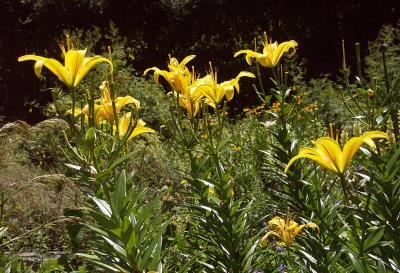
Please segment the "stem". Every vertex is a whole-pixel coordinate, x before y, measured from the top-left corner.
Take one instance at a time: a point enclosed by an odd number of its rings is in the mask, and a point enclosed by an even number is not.
[[[256,62],[256,72],[257,76],[261,89],[262,92],[264,96],[266,95],[264,87],[262,81],[260,70],[260,66],[258,62]]]
[[[75,117],[75,88],[71,88],[71,90],[69,91],[71,91],[72,107],[72,120],[74,123]]]
[[[115,98],[115,93],[113,89],[109,86],[108,87],[110,90],[111,99],[112,103],[112,107],[114,120],[116,128],[116,136],[118,140],[119,138],[119,125],[117,113],[116,109]]]
[[[255,84],[252,85],[252,86],[256,94],[260,100],[263,104],[266,104],[266,100],[263,98],[262,97],[260,94],[260,93],[257,88]]]
[[[54,90],[51,90],[51,93],[53,102],[56,112],[56,113],[59,117],[61,113],[60,114],[59,106],[57,101],[57,97],[55,95]]]
[[[2,224],[4,217],[4,212],[5,200],[6,202],[5,197],[5,193],[2,191],[0,195],[0,201],[1,199],[0,203],[1,201],[0,206],[0,224]]]
[[[275,67],[271,68],[274,80],[275,80],[279,87],[280,83],[280,82],[278,74],[276,70],[275,71]]]
[[[396,142],[399,142],[399,127],[396,110],[392,108],[390,114],[392,120],[395,138]],[[391,97],[390,91],[389,80],[387,69],[386,60],[385,51],[382,51],[382,56],[384,71],[385,80],[385,84],[387,95],[391,101],[390,97]]]
[[[371,180],[367,181],[367,190],[368,194],[367,199],[365,204],[365,208],[363,213],[362,222],[362,234],[360,248],[360,256],[362,256],[364,251],[364,244],[366,237],[366,219],[369,206],[372,194],[371,189],[372,182],[372,178],[370,175],[370,179]]]
[[[357,69],[360,81],[361,86],[362,84],[362,74],[361,61],[360,44],[361,43],[355,43],[356,52],[357,64]]]
[[[349,106],[346,101],[346,99],[344,93],[343,88],[339,88],[340,92],[343,102],[344,105],[349,112],[355,117],[357,116],[354,112]],[[364,121],[360,120],[363,124],[369,126],[367,125],[369,124]]]
[[[343,173],[339,173],[339,176],[342,188],[344,195],[344,202],[346,206],[349,206],[349,199],[347,191],[347,184],[346,184],[347,182],[345,178]]]

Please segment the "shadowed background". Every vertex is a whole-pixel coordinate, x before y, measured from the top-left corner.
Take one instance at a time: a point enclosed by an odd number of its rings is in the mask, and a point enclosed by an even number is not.
[[[400,0],[352,1],[326,1],[206,0],[133,0],[129,1],[115,0],[72,0],[68,1],[46,0],[5,0],[1,6],[0,29],[0,87],[2,98],[0,102],[0,115],[7,121],[22,119],[30,123],[38,122],[44,118],[39,109],[31,106],[33,102],[39,105],[45,105],[50,99],[50,93],[41,91],[43,87],[35,77],[32,69],[33,63],[17,63],[18,56],[31,53],[60,59],[58,45],[63,36],[63,30],[85,29],[89,30],[96,26],[102,31],[106,31],[112,21],[119,30],[120,35],[127,37],[129,47],[135,48],[134,58],[128,60],[140,74],[146,68],[153,66],[165,67],[169,52],[180,59],[192,53],[197,55],[195,65],[202,71],[208,68],[208,60],[219,68],[219,74],[222,79],[233,77],[241,70],[247,69],[240,58],[233,59],[233,53],[245,46],[252,48],[252,40],[266,31],[278,42],[293,39],[299,43],[298,56],[306,61],[307,78],[317,77],[328,72],[333,79],[339,74],[341,63],[341,40],[345,39],[349,49],[356,42],[360,42],[363,56],[367,53],[367,43],[375,38],[382,25],[395,23],[400,17]],[[250,104],[254,99],[253,95],[241,96],[241,103]],[[92,50],[98,54],[104,52],[107,43]],[[349,63],[354,65],[354,58],[349,57]]]

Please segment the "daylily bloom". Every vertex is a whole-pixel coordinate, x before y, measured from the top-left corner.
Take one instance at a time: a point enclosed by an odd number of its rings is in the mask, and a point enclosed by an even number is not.
[[[234,56],[235,57],[242,54],[246,54],[245,60],[250,66],[252,63],[252,58],[255,58],[261,65],[265,67],[272,68],[276,66],[284,54],[291,50],[291,51],[287,56],[292,57],[296,51],[296,47],[298,46],[297,42],[293,40],[287,41],[280,44],[277,42],[272,43],[272,39],[269,42],[266,34],[264,31],[264,37],[265,39],[263,43],[264,48],[262,54],[251,50],[241,50],[235,53]]]
[[[195,117],[200,111],[201,107],[201,102],[204,97],[202,93],[198,88],[197,80],[197,76],[193,70],[193,71],[187,75],[180,74],[177,78],[181,85],[179,90],[174,90],[170,93],[177,97],[178,97],[178,102],[181,107],[185,108],[191,118]]]
[[[276,237],[288,248],[293,242],[295,238],[305,227],[316,228],[319,230],[318,226],[314,223],[309,223],[300,225],[296,222],[290,218],[289,213],[286,214],[286,219],[276,216],[268,222],[269,227],[270,229],[264,237],[260,240],[260,244],[264,246],[268,245],[268,238],[272,236]]]
[[[212,66],[210,73],[204,77],[197,80],[196,85],[198,89],[206,98],[206,103],[216,109],[216,105],[220,104],[224,97],[226,97],[228,101],[232,100],[234,93],[235,88],[239,94],[239,79],[242,77],[248,77],[255,78],[255,75],[253,73],[244,71],[240,72],[235,78],[218,84],[217,79],[217,72],[212,70]]]
[[[299,158],[308,158],[314,160],[322,166],[338,174],[342,174],[362,144],[366,143],[368,145],[372,148],[376,148],[372,138],[382,138],[386,139],[389,137],[386,133],[379,131],[371,131],[363,134],[362,136],[354,137],[347,141],[342,150],[336,138],[336,140],[330,137],[322,137],[314,141],[315,147],[311,148],[307,147],[301,148],[298,154],[289,161],[284,171],[287,172],[290,166]]]
[[[184,108],[188,113],[191,118],[195,117],[200,111],[201,107],[201,102],[204,96],[203,95],[196,87],[192,86],[188,86],[184,92],[183,93],[179,93],[174,91],[171,93],[176,97],[178,97],[178,101],[180,106]]]
[[[191,55],[186,57],[180,62],[175,58],[170,57],[170,61],[168,67],[170,71],[162,70],[156,67],[149,68],[144,71],[144,74],[146,74],[150,71],[154,71],[154,79],[157,84],[159,84],[159,75],[163,76],[173,89],[171,93],[176,97],[178,97],[178,101],[179,105],[185,108],[191,118],[195,117],[200,111],[201,105],[201,101],[204,96],[201,92],[197,90],[197,81],[198,79],[193,67],[191,72],[185,65],[195,57],[195,55]]]
[[[136,120],[136,125],[129,137],[128,140],[130,140],[135,137],[144,133],[155,133],[155,130],[152,129],[144,126],[147,124],[141,119]],[[120,138],[122,138],[127,134],[129,129],[129,125],[131,121],[131,112],[127,113],[119,119],[119,134]],[[116,130],[116,128],[114,125],[114,130]]]
[[[186,57],[179,63],[176,58],[170,57],[170,61],[168,67],[169,71],[163,70],[158,69],[160,68],[155,67],[149,68],[144,71],[144,76],[150,71],[155,71],[153,76],[156,83],[159,84],[159,75],[163,76],[165,79],[175,91],[181,92],[187,83],[191,79],[191,75],[190,71],[186,66],[187,63],[196,57],[195,55],[190,55]]]
[[[102,92],[102,98],[95,101],[94,111],[96,124],[99,124],[103,120],[107,120],[112,125],[115,119],[113,110],[111,94],[110,93],[109,85],[108,81],[103,81],[99,88]],[[140,107],[140,103],[141,102],[130,96],[126,96],[120,97],[115,98],[115,110],[116,114],[120,113],[121,109],[128,104],[134,104],[137,109],[141,108]],[[89,106],[87,105],[81,110],[85,115],[89,115]]]
[[[85,57],[87,49],[81,50],[72,49],[69,39],[67,35],[67,52],[63,45],[60,45],[64,58],[64,66],[58,61],[52,58],[46,58],[41,56],[33,55],[25,55],[18,58],[19,62],[31,60],[36,61],[34,67],[34,71],[37,77],[40,77],[43,66],[47,68],[54,74],[70,89],[76,87],[79,83],[90,70],[96,63],[107,62],[110,66],[112,71],[113,67],[111,61],[106,58],[102,57],[98,55],[91,57]]]

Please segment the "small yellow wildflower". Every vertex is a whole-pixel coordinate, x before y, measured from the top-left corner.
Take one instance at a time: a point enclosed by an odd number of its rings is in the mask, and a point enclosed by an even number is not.
[[[313,103],[308,105],[304,108],[304,112],[305,111],[309,113],[311,113],[315,112],[316,109],[317,111],[317,105]]]
[[[374,97],[375,93],[372,89],[368,89],[367,92],[368,97],[370,98]]]
[[[276,101],[277,102],[274,102],[271,108],[273,112],[277,113],[281,111],[280,102]]]
[[[318,226],[314,223],[309,223],[300,225],[296,222],[290,218],[289,211],[284,219],[278,216],[276,216],[271,220],[268,223],[270,230],[260,241],[261,246],[266,246],[268,243],[268,238],[272,236],[278,238],[287,248],[292,244],[294,240],[302,230],[306,227],[315,228],[319,231]]]
[[[241,146],[233,146],[232,149],[233,151],[237,152],[241,151],[242,147],[241,149]]]

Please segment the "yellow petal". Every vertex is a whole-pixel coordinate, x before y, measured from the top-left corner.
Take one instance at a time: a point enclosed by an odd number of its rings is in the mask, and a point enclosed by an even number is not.
[[[246,71],[242,71],[238,74],[237,78],[246,77],[254,78],[256,77],[253,73]]]
[[[319,233],[319,229],[317,225],[314,223],[307,223],[309,224],[305,224],[301,225],[294,229],[293,233],[293,237],[295,237],[301,232],[303,228],[308,227],[312,228],[316,228],[318,229],[318,233]]]
[[[251,58],[255,58],[257,59],[259,58],[261,54],[257,52],[250,50],[241,50],[237,52],[234,55],[234,57],[236,57],[242,54],[246,54],[246,61],[250,66],[251,64]]]
[[[97,55],[97,56],[92,57],[88,57],[84,58],[81,69],[78,72],[75,78],[74,83],[74,87],[78,85],[78,84],[83,78],[90,70],[93,66],[97,64],[97,63],[106,62],[110,65],[110,73],[113,73],[113,66],[112,62],[108,59]]]
[[[320,151],[320,153],[321,157],[326,156],[327,160],[331,161],[331,162],[336,168],[336,169],[340,170],[340,166],[342,166],[343,165],[342,152],[341,148],[338,142],[333,139],[329,137],[321,137],[315,141],[316,149],[316,150]]]
[[[292,49],[292,51],[289,56],[290,57],[294,55],[296,51],[296,48],[297,44],[295,41],[291,40],[291,41],[284,42],[278,45],[274,51],[273,52],[273,58],[272,60],[273,66],[276,66],[280,59],[282,58],[283,54],[287,52],[291,49]]]
[[[271,236],[276,236],[277,238],[281,238],[280,234],[277,233],[273,231],[269,231],[265,236],[264,235],[260,241],[260,244],[263,246],[267,246],[268,244],[268,238]]]
[[[179,67],[183,67],[187,65],[186,64],[196,57],[196,55],[190,55],[188,56],[187,56],[183,59],[179,65],[181,66]]]
[[[55,75],[59,78],[59,80],[63,82],[70,88],[71,84],[69,80],[68,73],[65,68],[61,63],[54,59],[33,55],[25,55],[18,58],[19,62],[31,60],[36,62],[39,61],[43,62],[43,65],[47,68]],[[35,68],[35,74],[40,71],[36,70],[40,67]]]
[[[156,67],[150,67],[152,68],[148,68],[145,70],[143,75],[148,75],[146,74],[150,71],[153,71],[160,70]]]
[[[315,161],[322,166],[328,169],[337,173],[338,171],[333,162],[329,160],[326,156],[316,149],[315,148],[311,148],[305,147],[300,150],[299,154],[293,157],[288,163],[284,171],[287,172],[289,168],[297,159],[304,158],[308,158]]]
[[[44,62],[45,61],[38,60],[40,61],[36,61],[34,66],[34,70],[35,74],[38,78],[40,78],[42,69]]]
[[[155,130],[151,129],[152,128],[145,127],[145,123],[142,119],[138,119],[140,120],[137,120],[136,126],[131,134],[128,139],[129,140],[135,137],[144,133],[155,133]]]
[[[363,134],[362,136],[358,137],[354,137],[349,140],[344,146],[343,149],[343,166],[341,166],[341,172],[343,172],[345,168],[349,163],[355,155],[362,144],[365,143],[374,149],[375,145],[372,139],[375,138],[383,138],[387,139],[388,135],[383,132],[377,131],[371,131]]]
[[[67,70],[69,75],[70,81],[71,82],[75,82],[75,79],[83,64],[86,52],[86,48],[85,50],[68,50],[65,55],[65,67]]]

